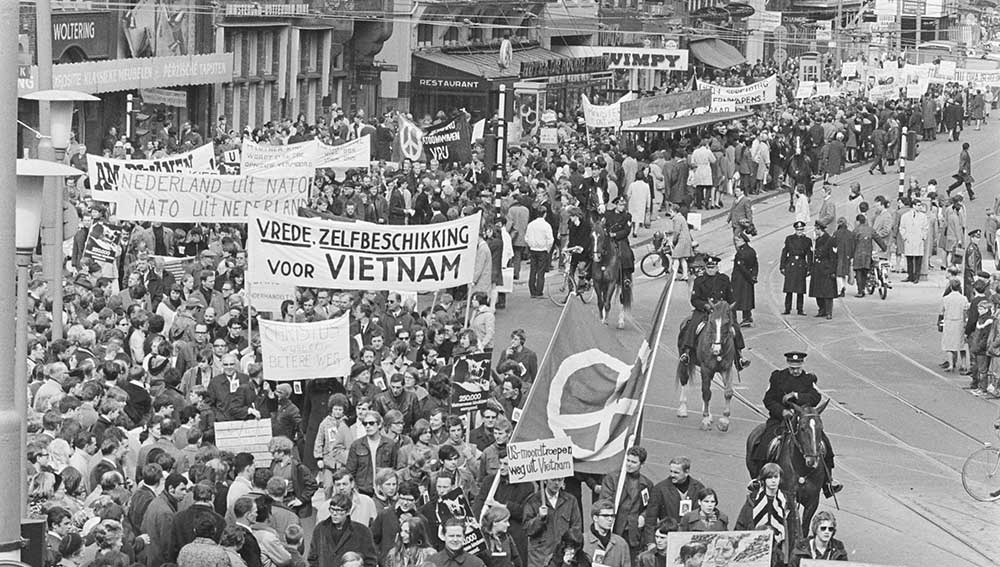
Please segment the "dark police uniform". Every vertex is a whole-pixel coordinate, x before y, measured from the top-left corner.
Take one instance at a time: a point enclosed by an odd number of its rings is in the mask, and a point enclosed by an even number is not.
[[[710,275],[706,273],[697,278],[692,286],[691,303],[694,308],[692,315],[684,330],[684,346],[691,349],[696,348],[696,331],[698,326],[707,319],[712,307],[712,302],[725,301],[732,305],[734,301],[732,286],[728,275],[721,273]],[[745,346],[740,326],[733,325],[734,335],[734,347],[739,353]],[[718,264],[719,259],[711,256],[708,261]],[[736,318],[734,313],[733,322]]]
[[[769,414],[762,437],[755,447],[751,456],[756,466],[762,466],[767,460],[767,448],[771,440],[777,436],[784,422],[783,411],[791,408],[784,402],[784,396],[793,392],[798,395],[791,401],[800,406],[818,406],[823,399],[816,388],[817,376],[804,370],[797,376],[793,375],[790,368],[772,371],[769,381],[769,387],[763,398],[763,403]],[[825,459],[828,469],[832,471],[834,464],[834,453],[825,432],[822,440],[826,447]],[[801,352],[789,352],[785,354],[787,363],[802,363],[807,355]]]
[[[605,214],[605,224],[608,233],[612,240],[618,248],[621,268],[623,272],[625,285],[631,285],[631,280],[634,269],[634,255],[629,242],[629,236],[631,232],[632,218],[630,214],[626,211],[620,212],[611,208]]]
[[[785,295],[785,305],[784,314],[788,314],[791,309],[792,294],[796,294],[796,309],[799,314],[804,314],[803,310],[804,296],[806,292],[806,280],[813,260],[812,243],[811,239],[803,234],[796,233],[786,237],[780,260],[780,271],[784,276],[783,291]],[[805,223],[798,221],[794,224],[796,228],[804,228]]]
[[[836,279],[837,252],[834,239],[824,230],[825,226],[817,221],[816,226],[819,233],[815,242],[815,251],[810,284],[810,296],[816,299],[819,312],[817,317],[832,318],[833,300],[839,294]]]

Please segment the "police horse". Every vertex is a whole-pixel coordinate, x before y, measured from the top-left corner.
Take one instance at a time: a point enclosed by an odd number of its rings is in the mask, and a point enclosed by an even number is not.
[[[817,407],[799,405],[791,402],[785,404],[794,411],[793,416],[784,420],[777,437],[768,441],[767,462],[776,462],[783,471],[780,488],[793,496],[796,504],[802,506],[801,521],[802,533],[806,533],[820,502],[820,494],[830,478],[824,459],[826,448],[823,442],[823,425],[821,415],[830,400],[825,398]],[[756,478],[764,462],[759,462],[753,458],[754,448],[764,434],[766,424],[761,424],[748,436],[746,451],[746,465],[751,478]]]
[[[599,315],[602,323],[607,325],[607,318],[611,308],[611,304],[616,292],[621,289],[621,302],[623,307],[618,320],[618,329],[623,328],[625,312],[631,307],[632,295],[631,286],[625,285],[619,246],[614,241],[602,222],[593,222],[591,232],[593,240],[592,264],[591,268],[592,282],[595,290]]]
[[[681,390],[678,417],[687,417],[687,396],[688,384],[696,375],[700,375],[703,406],[701,429],[710,430],[713,423],[710,406],[712,382],[716,374],[720,375],[723,385],[725,405],[722,416],[717,425],[719,430],[725,432],[729,430],[732,400],[734,393],[732,382],[736,352],[734,327],[735,323],[730,304],[724,301],[714,302],[705,324],[698,334],[696,349],[688,362],[678,360],[677,377]],[[682,324],[678,340],[678,349],[683,350],[683,329],[689,320],[685,320]]]

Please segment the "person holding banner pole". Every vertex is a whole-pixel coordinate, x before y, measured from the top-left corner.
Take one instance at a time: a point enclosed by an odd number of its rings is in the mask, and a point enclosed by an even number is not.
[[[600,492],[603,498],[615,498],[617,502],[617,513],[612,531],[623,538],[630,550],[630,557],[634,561],[643,549],[643,534],[645,523],[645,511],[655,484],[645,475],[640,472],[647,458],[647,451],[643,447],[636,445],[627,449],[624,461],[625,476],[621,491],[618,490],[618,475],[606,474]]]

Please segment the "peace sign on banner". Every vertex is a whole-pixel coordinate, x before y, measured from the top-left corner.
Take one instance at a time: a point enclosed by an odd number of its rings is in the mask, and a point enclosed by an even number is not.
[[[422,132],[414,123],[400,116],[398,133],[399,141],[399,146],[402,157],[414,161],[419,160],[423,151]]]

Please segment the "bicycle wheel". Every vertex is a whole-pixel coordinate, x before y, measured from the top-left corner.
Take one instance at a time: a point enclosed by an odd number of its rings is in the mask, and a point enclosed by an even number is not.
[[[987,502],[1000,500],[1000,449],[990,446],[986,446],[975,451],[967,458],[962,468],[962,483],[967,493],[975,500]]]
[[[887,296],[888,286],[887,284],[883,283],[882,283],[879,288],[879,295],[882,300],[885,300]]]
[[[579,290],[578,295],[583,303],[588,303],[594,294],[594,289],[592,283]]]
[[[667,271],[667,267],[663,262],[662,256],[657,252],[653,251],[646,254],[642,259],[640,263],[640,268],[644,275],[651,278],[656,278],[661,276]]]
[[[574,287],[570,278],[563,274],[563,277],[550,279],[547,283],[546,288],[547,294],[551,301],[560,307],[565,305],[568,300],[569,295],[573,292]]]

